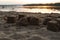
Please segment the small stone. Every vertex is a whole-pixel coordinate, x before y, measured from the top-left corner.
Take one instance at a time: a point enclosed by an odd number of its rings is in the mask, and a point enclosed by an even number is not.
[[[24,15],[18,15],[18,20],[19,20],[24,17],[26,16]]]
[[[49,21],[47,25],[47,29],[54,32],[58,32],[59,31],[59,27],[57,21]]]
[[[35,17],[27,17],[27,19],[30,25],[39,25],[39,19]]]
[[[26,18],[21,18],[16,24],[20,26],[27,26],[29,24]]]
[[[15,23],[16,22],[15,19],[16,21],[15,17],[7,17],[7,18],[6,22],[9,23]]]
[[[49,17],[47,18],[45,18],[45,20],[43,22],[44,25],[47,25],[48,23],[49,20],[50,22],[51,18]]]

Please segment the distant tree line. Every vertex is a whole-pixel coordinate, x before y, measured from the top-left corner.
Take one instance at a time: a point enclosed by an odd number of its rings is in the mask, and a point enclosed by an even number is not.
[[[53,3],[49,4],[26,4],[22,6],[60,6],[60,3]]]

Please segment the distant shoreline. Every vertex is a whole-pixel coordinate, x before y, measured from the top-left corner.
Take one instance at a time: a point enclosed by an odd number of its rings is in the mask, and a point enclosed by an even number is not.
[[[48,8],[54,9],[52,8],[56,9],[60,9],[60,6],[24,6],[24,8],[45,8],[50,9]]]
[[[60,3],[52,3],[48,4],[26,4],[22,6],[60,6]]]

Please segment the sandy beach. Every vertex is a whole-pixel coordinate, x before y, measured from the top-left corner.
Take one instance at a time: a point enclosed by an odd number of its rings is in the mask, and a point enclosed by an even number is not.
[[[60,14],[58,13],[37,13],[23,12],[14,12],[16,11],[4,12],[0,11],[0,40],[60,40],[60,32],[54,32],[47,29],[48,26],[47,25],[49,24],[45,25],[43,24],[44,20],[49,17],[51,17],[51,20],[56,21],[57,18],[60,18]],[[6,23],[7,21],[8,20],[3,18],[7,17],[5,18],[10,17],[15,17],[15,21],[19,21],[16,19],[18,19],[18,15],[25,15],[24,18],[30,17],[34,17],[38,19],[39,19],[39,25],[33,25],[21,26],[17,26],[16,22],[14,23]],[[53,26],[54,26],[54,25],[53,24]],[[58,24],[58,26],[59,26],[59,25]],[[53,28],[53,27],[52,26],[52,28]]]

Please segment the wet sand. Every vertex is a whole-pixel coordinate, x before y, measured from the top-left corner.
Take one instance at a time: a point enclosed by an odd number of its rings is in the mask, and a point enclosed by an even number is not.
[[[0,21],[1,19],[0,24],[0,40],[60,40],[60,32],[54,32],[47,30],[47,26],[43,25],[42,24],[45,17],[46,19],[46,16],[50,15],[46,13],[47,14],[40,14],[42,13],[38,14],[32,13],[33,14],[26,13],[24,14],[24,12],[19,13],[13,12],[9,13],[11,12],[0,12]],[[21,14],[22,14],[29,16],[34,16],[38,18],[40,19],[38,20],[42,20],[41,21],[39,26],[34,26],[30,25],[26,26],[19,26],[19,28],[16,28],[18,27],[14,24],[8,24],[4,22],[6,21],[2,18],[6,16],[4,15],[10,15],[10,16],[14,15],[15,16]],[[52,16],[57,17],[59,15],[60,16],[58,13],[54,15],[52,15]],[[57,16],[56,16],[56,15],[57,15]]]

